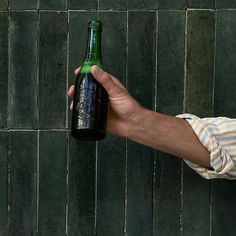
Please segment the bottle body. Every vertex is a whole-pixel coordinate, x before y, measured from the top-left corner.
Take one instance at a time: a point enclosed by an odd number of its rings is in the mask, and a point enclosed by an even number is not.
[[[80,140],[89,140],[93,141],[103,139],[106,134],[107,108],[108,100],[108,96],[105,90],[100,83],[98,83],[91,73],[91,69],[93,65],[96,65],[103,69],[101,50],[101,37],[102,25],[100,21],[89,21],[88,35],[87,46],[84,61],[79,74],[76,79],[74,97],[73,101],[72,122],[71,132],[73,137]]]
[[[107,94],[104,88],[98,83],[90,72],[85,73],[80,72],[76,79],[75,86],[75,90],[73,102],[72,123],[72,127],[71,132],[73,137],[80,140],[88,140],[93,141],[102,139],[106,136],[106,132],[107,110],[108,98]]]

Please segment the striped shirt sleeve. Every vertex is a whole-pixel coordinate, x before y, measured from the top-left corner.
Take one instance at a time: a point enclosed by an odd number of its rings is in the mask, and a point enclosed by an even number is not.
[[[236,179],[236,119],[231,119],[226,117],[206,118],[200,118],[196,116],[189,114],[182,114],[177,116],[178,117],[187,120],[190,125],[200,141],[210,153],[210,164],[212,169],[205,168],[190,161],[185,160],[186,163],[199,174],[203,177],[207,179],[223,178],[230,179]]]

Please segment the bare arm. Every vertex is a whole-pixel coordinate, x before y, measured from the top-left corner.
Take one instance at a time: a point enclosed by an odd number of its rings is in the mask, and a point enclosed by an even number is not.
[[[106,90],[109,96],[109,109],[107,129],[110,133],[124,137],[145,145],[165,152],[191,161],[195,163],[206,167],[210,167],[210,157],[209,153],[201,143],[193,131],[188,122],[183,119],[178,118],[151,111],[143,107],[131,96],[127,90],[116,78],[94,66],[92,72],[94,76],[103,86]],[[68,92],[68,96],[73,96],[74,87],[72,86]],[[78,74],[79,70],[78,69],[74,72]]]
[[[170,116],[144,109],[137,117],[137,121],[133,123],[133,127],[128,138],[137,142],[145,145],[182,158],[188,160],[205,167],[210,167],[210,155],[207,149],[202,145],[197,136],[196,136],[188,122],[183,119],[178,118]]]

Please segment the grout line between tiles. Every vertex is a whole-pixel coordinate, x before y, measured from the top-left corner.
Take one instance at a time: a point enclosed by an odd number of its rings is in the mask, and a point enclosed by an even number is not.
[[[68,221],[69,205],[69,170],[70,154],[70,148],[69,150],[70,142],[68,132],[66,133],[67,145],[67,158],[66,175],[66,204],[65,208],[66,212],[65,221],[66,231],[66,235],[68,235]]]
[[[158,32],[159,26],[159,17],[158,10],[156,10],[156,46],[155,51],[156,49],[155,56],[155,60],[156,58],[155,65],[155,80],[154,89],[155,87],[154,94],[154,111],[157,111],[157,106],[158,88],[158,42],[159,30]],[[156,160],[157,156],[157,152],[155,149],[154,153],[153,168],[153,197],[152,195],[153,200],[152,213],[153,223],[152,227],[153,235],[155,235],[155,230],[156,214],[155,210],[156,204],[156,167],[157,163]]]
[[[188,32],[188,10],[186,10],[185,13],[185,32],[184,37],[185,39],[184,43],[185,47],[184,51],[185,55],[184,62],[184,90],[183,107],[183,111],[185,114],[186,110],[186,92],[187,74],[187,53],[188,47],[187,42],[188,36],[187,38]],[[185,161],[181,160],[181,189],[180,193],[181,197],[181,201],[180,218],[180,234],[182,235],[185,233],[183,232],[184,226],[184,221],[183,223],[184,213],[184,162]]]
[[[7,87],[8,91],[7,96],[7,127],[10,127],[10,103],[11,105],[10,100],[11,100],[10,91],[10,84],[11,86],[10,79],[10,70],[11,72],[10,67],[11,69],[10,64],[11,55],[10,52],[11,48],[10,31],[11,26],[10,28],[11,21],[10,23],[10,17],[8,13],[8,79],[7,84],[8,82]]]
[[[8,150],[7,157],[7,209],[8,217],[7,215],[8,227],[6,228],[9,228],[10,224],[10,210],[11,212],[10,203],[10,198],[11,192],[10,194],[11,188],[10,190],[11,182],[11,173],[10,169],[11,171],[10,162],[10,152],[11,154],[10,147],[10,138],[11,138],[9,134],[8,137],[8,148],[7,152]]]
[[[212,93],[213,91],[212,96],[212,116],[214,116],[215,111],[214,111],[215,95],[215,85],[216,69],[216,44],[217,36],[216,32],[217,28],[217,10],[215,13],[215,32],[214,47],[214,60],[213,58],[214,62],[213,75],[213,89]]]
[[[98,204],[98,141],[96,141],[95,158],[95,197],[94,195],[95,199],[94,198],[95,202],[94,209],[95,210],[94,225],[94,234],[97,235],[97,220]]]
[[[66,72],[66,95],[69,88],[69,53],[70,43],[69,39],[70,41],[69,26],[69,21],[70,15],[68,11],[67,12],[67,56],[66,61],[67,59]],[[67,95],[66,97],[66,122],[65,127],[68,128],[69,126],[69,115],[68,117],[69,111],[69,99]]]
[[[95,215],[94,220],[94,234],[97,235],[97,220],[98,204],[98,146],[99,142],[97,140],[96,143],[96,147],[95,152],[96,150],[95,157],[95,194],[94,198],[95,196],[94,202],[95,200],[94,209],[94,214],[95,212],[94,217]],[[99,6],[99,2],[100,4],[99,0],[97,0],[97,17],[98,21],[100,17]]]
[[[38,236],[39,228],[39,130],[37,130],[37,167],[37,171],[36,190],[36,233]],[[39,127],[39,44],[40,26],[40,15],[38,11],[37,13],[38,17],[37,28],[37,65],[37,72],[36,70],[37,76],[37,102],[36,107],[37,107],[36,111],[37,127]],[[39,4],[39,0],[38,0],[37,4]]]
[[[129,140],[125,139],[125,174],[125,178],[124,195],[125,193],[124,200],[124,235],[126,236],[127,234],[127,217],[128,211],[127,213],[128,201],[128,186],[127,188],[128,180],[128,174],[127,176],[128,170],[128,141]],[[125,87],[129,86],[128,85],[128,53],[129,33],[129,14],[127,10],[126,13],[126,69],[125,74],[126,72]]]
[[[212,11],[221,10],[226,11],[224,10],[232,11],[236,11],[236,8],[192,8],[174,9],[128,9],[124,10],[108,9],[65,9],[40,9],[39,2],[37,5],[37,9],[10,9],[10,5],[7,10],[0,10],[1,13],[14,12],[38,12],[36,11],[43,12],[71,12],[69,11],[78,12],[121,12],[147,12],[166,11],[208,11]]]
[[[39,109],[40,111],[39,106],[39,55],[40,49],[39,45],[40,41],[40,15],[38,11],[38,16],[37,29],[37,57],[36,61],[37,65],[37,69],[36,74],[37,72],[37,80],[36,78],[37,84],[37,93],[36,91],[37,97],[36,111],[37,127],[39,127]]]
[[[212,116],[214,116],[214,106],[215,100],[214,102],[215,94],[215,86],[216,70],[216,49],[217,33],[217,10],[215,13],[215,31],[214,48],[214,61],[213,78],[213,85],[212,102]],[[213,182],[211,180],[210,183],[210,207],[209,212],[210,210],[210,217],[209,222],[210,220],[209,229],[209,235],[212,236],[212,211],[213,207],[212,204],[213,200],[212,191]]]
[[[36,163],[37,167],[37,173],[36,188],[36,233],[38,236],[39,230],[39,135],[40,131],[38,129],[37,134],[37,165]]]

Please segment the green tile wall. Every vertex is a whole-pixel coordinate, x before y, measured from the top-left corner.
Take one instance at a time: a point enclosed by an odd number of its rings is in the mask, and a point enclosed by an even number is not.
[[[150,108],[154,107],[154,87],[156,76],[155,77],[156,55],[156,35],[157,21],[156,12],[152,11],[141,12],[139,11],[133,11],[128,13],[128,63],[127,86],[133,96],[134,96],[144,105]],[[152,234],[152,227],[153,223],[152,214],[152,205],[154,165],[154,151],[130,141],[128,141],[127,146],[127,226],[127,233],[130,235],[148,235]],[[139,160],[135,159],[139,155]]]
[[[158,3],[158,8],[161,9],[184,9],[186,6],[186,0],[159,0]]]
[[[8,202],[8,175],[8,154],[9,140],[8,133],[3,131],[4,132],[0,132],[0,154],[1,152],[0,159],[0,177],[1,181],[0,182],[0,190],[1,188],[0,197],[0,235],[6,235],[8,230]]]
[[[39,0],[20,0],[22,1],[14,0],[9,0],[9,5],[12,10],[23,10],[25,9],[34,10],[32,9],[36,10],[37,8],[37,1]]]
[[[7,10],[8,8],[8,0],[1,0],[0,5],[0,10]]]
[[[103,9],[106,10],[104,9],[110,10],[108,9],[117,10],[126,10],[127,6],[127,1],[129,0],[118,0],[114,1],[106,0],[100,0],[99,3],[99,9]]]
[[[65,9],[66,5],[66,0],[52,1],[54,0],[39,0],[39,2],[40,6],[39,4],[40,9],[57,9],[55,10],[61,9]]]
[[[157,1],[155,0],[127,0],[128,9],[155,9],[157,4]]]
[[[223,1],[219,0],[215,0],[216,2],[216,6],[217,8],[234,9],[236,8],[236,2],[233,0],[227,0]]]
[[[214,60],[215,26],[215,11],[207,10],[200,10],[196,11],[190,9],[187,13],[187,36],[186,49],[187,53],[185,93],[184,111],[190,113],[203,117],[212,116],[213,112],[213,101],[214,79]],[[192,171],[186,165],[184,166],[183,185],[183,235],[208,235],[210,231],[211,192],[211,182],[206,180],[202,180],[202,178]],[[202,221],[198,221],[199,217],[201,217]],[[193,220],[197,223],[192,224]]]
[[[172,115],[180,113],[183,109],[183,89],[184,85],[183,80],[184,74],[185,27],[185,12],[181,10],[176,11],[172,10],[160,11],[158,15],[158,31],[157,54],[157,83],[156,87],[157,91],[157,110],[166,114]],[[155,168],[154,215],[154,235],[180,235],[180,231],[181,227],[180,223],[181,211],[181,194],[182,189],[181,182],[181,162],[175,159],[171,156],[161,152],[156,154],[155,163]]]
[[[153,236],[157,235],[208,236],[236,235],[234,224],[236,188],[234,181],[218,180],[204,180],[177,158],[109,134],[106,139],[98,142],[78,142],[70,136],[71,114],[68,107],[71,100],[66,95],[68,87],[75,81],[74,69],[82,63],[85,51],[88,20],[99,18],[103,23],[103,35],[102,40],[104,65],[106,70],[118,77],[140,103],[148,108],[172,115],[187,112],[203,117],[208,116],[236,116],[236,79],[236,40],[236,3],[232,0],[116,0],[59,0],[0,0],[0,190],[0,236],[56,235],[80,236]]]
[[[11,12],[9,18],[9,45],[8,49],[9,55],[9,117],[9,127],[14,128],[38,128],[37,95],[37,61],[38,56],[37,33],[38,17],[36,12],[21,12]]]
[[[68,235],[77,236],[78,234],[87,236],[91,235],[95,235],[96,230],[95,226],[96,226],[95,218],[96,220],[96,170],[96,143],[88,142],[78,142],[70,136],[69,139],[69,143],[68,180]]]
[[[211,8],[209,9],[213,8],[214,10],[215,6],[215,1],[217,0],[187,0],[187,6],[190,8],[194,8],[207,9]]]
[[[235,100],[235,95],[236,83],[234,74],[236,69],[234,64],[235,58],[236,46],[233,37],[235,37],[236,31],[235,23],[236,17],[236,10],[218,10],[216,13],[216,60],[215,83],[215,94],[214,115],[216,116],[223,115],[233,117],[236,115]],[[234,215],[236,210],[233,204],[236,194],[236,185],[235,181],[229,182],[217,180],[212,183],[212,234],[217,236],[225,234],[226,235],[234,235],[236,231],[234,227],[230,229],[228,226],[232,224],[232,215]],[[223,193],[229,196],[224,205],[222,204]],[[225,217],[220,221],[222,214]]]
[[[10,206],[10,214],[8,234],[12,236],[17,235],[21,236],[28,235],[36,235],[37,227],[37,160],[37,131],[18,131],[16,132],[10,132],[9,139],[9,157],[10,179],[10,198],[9,202]]]
[[[107,139],[98,143],[97,164],[97,234],[106,236],[111,235],[120,235],[124,232],[125,200],[125,178],[126,156],[126,141],[122,138],[109,135]],[[104,28],[102,42],[104,48],[103,55],[105,68],[109,68],[109,72],[120,78],[125,85],[126,75],[126,64],[127,60],[126,56],[127,36],[127,16],[126,12],[99,12],[99,19],[102,20]],[[117,61],[119,61],[119,65],[117,65]]]
[[[46,11],[40,13],[39,34],[39,63],[38,67],[39,73],[39,125],[40,128],[65,128],[66,122],[66,116],[65,112],[66,108],[66,78],[67,56],[67,12],[50,12]]]
[[[8,32],[8,14],[6,13],[0,13],[0,59],[1,57],[0,64],[0,73],[2,76],[0,82],[0,128],[5,128],[9,125],[7,124],[8,116],[8,82]]]
[[[39,154],[38,169],[39,173],[38,192],[38,235],[45,235],[60,236],[65,235],[66,225],[66,221],[67,189],[66,185],[67,179],[67,166],[68,140],[67,135],[65,131],[58,132],[44,131],[40,131],[39,134]]]
[[[79,0],[81,1],[75,0],[67,0],[67,3],[68,9],[75,10],[73,9],[82,10],[94,10],[98,9],[98,0]]]

